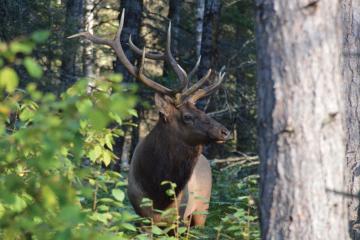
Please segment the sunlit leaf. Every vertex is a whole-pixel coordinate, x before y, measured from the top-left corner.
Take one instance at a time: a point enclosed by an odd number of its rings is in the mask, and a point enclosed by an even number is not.
[[[108,166],[111,162],[111,153],[108,151],[104,151],[103,153],[103,157],[102,162],[106,165],[104,166]]]
[[[112,191],[112,195],[113,195],[115,199],[121,202],[124,200],[125,196],[124,192],[119,189],[113,189]]]
[[[165,233],[158,227],[159,226],[154,225],[152,227],[152,233],[156,235],[161,235]]]
[[[42,77],[43,73],[41,66],[33,59],[29,57],[26,57],[23,62],[24,65],[26,69],[30,76],[36,78],[40,78]]]
[[[30,54],[32,52],[33,46],[30,42],[12,42],[10,45],[10,50],[14,53],[19,53]]]
[[[133,232],[137,231],[137,230],[134,225],[133,225],[129,223],[122,223],[121,226],[126,229],[131,231],[135,231]]]
[[[6,67],[0,70],[0,87],[3,87],[10,93],[14,92],[17,86],[18,86],[19,80],[18,76],[14,69],[7,67]]]

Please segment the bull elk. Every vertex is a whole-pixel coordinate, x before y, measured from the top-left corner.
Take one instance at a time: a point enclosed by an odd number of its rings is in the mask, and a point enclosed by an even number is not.
[[[155,91],[155,103],[159,112],[159,119],[156,125],[146,137],[136,147],[131,163],[128,178],[128,196],[137,214],[143,217],[152,217],[155,222],[162,221],[161,216],[149,207],[141,207],[142,198],[150,198],[153,202],[153,208],[163,210],[176,206],[184,220],[192,219],[191,224],[199,226],[205,225],[206,215],[192,214],[196,211],[207,211],[209,202],[212,184],[211,169],[208,161],[202,154],[203,145],[212,142],[222,143],[228,139],[230,134],[225,127],[195,107],[196,101],[214,92],[220,85],[224,78],[225,73],[222,69],[216,76],[214,83],[202,88],[211,75],[211,68],[194,86],[188,87],[189,81],[195,74],[199,66],[200,58],[188,75],[174,58],[171,52],[171,22],[168,27],[167,40],[165,53],[154,53],[139,49],[129,37],[129,46],[134,52],[142,56],[139,68],[132,64],[125,55],[121,45],[120,38],[124,21],[124,9],[120,21],[120,25],[114,40],[104,39],[83,31],[68,38],[84,37],[94,43],[108,45],[114,50],[118,58],[130,73],[148,87]],[[145,58],[165,61],[172,67],[180,82],[178,89],[170,89],[153,81],[144,74],[144,64]],[[165,192],[167,187],[160,184],[166,180],[176,184],[176,199],[169,197]],[[184,204],[174,204],[175,201]]]

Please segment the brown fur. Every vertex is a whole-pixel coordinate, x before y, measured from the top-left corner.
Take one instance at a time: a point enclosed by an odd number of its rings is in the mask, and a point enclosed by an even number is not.
[[[214,141],[224,141],[228,137],[229,133],[222,125],[209,117],[203,112],[199,110],[191,103],[187,103],[179,107],[175,107],[170,100],[156,95],[156,103],[159,109],[160,115],[160,119],[154,128],[136,148],[134,155],[132,159],[129,174],[129,185],[128,192],[129,198],[136,212],[143,217],[149,217],[158,218],[150,208],[140,208],[141,199],[145,197],[150,198],[153,202],[153,207],[156,209],[164,210],[174,205],[173,200],[164,192],[170,187],[167,185],[161,186],[161,182],[166,181],[170,181],[176,184],[176,194],[179,202],[194,199],[194,195],[189,195],[190,191],[182,192],[186,187],[191,190],[196,189],[191,185],[195,185],[199,180],[193,173],[201,176],[202,168],[206,177],[206,182],[210,182],[208,193],[204,194],[210,196],[211,188],[211,171],[206,160],[201,154],[203,144]],[[181,214],[185,217],[190,214],[188,209],[182,209]],[[196,225],[203,225],[206,221],[200,219]],[[197,208],[195,203],[191,208],[195,211]],[[193,184],[187,186],[190,179]],[[201,163],[197,164],[199,159],[201,159]],[[209,204],[205,204],[206,209]]]

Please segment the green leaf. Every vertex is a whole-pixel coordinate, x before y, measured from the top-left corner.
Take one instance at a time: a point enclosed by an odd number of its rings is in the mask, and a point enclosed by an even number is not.
[[[106,116],[101,111],[97,110],[92,110],[94,111],[90,111],[88,115],[89,119],[90,122],[93,127],[97,130],[102,130],[107,124],[108,120]]]
[[[111,150],[113,150],[113,144],[112,146],[113,138],[111,133],[107,134],[105,136],[105,143],[107,147]]]
[[[121,226],[126,229],[132,231],[136,232],[137,230],[134,225],[127,223],[122,223]]]
[[[38,43],[42,43],[46,41],[49,37],[50,36],[50,32],[48,31],[37,31],[33,33],[31,37],[34,41]]]
[[[10,45],[10,50],[14,53],[19,53],[30,54],[32,51],[33,47],[31,43],[27,42],[12,42]]]
[[[179,227],[178,229],[178,233],[181,234],[185,233],[187,229],[186,227]]]
[[[103,157],[102,162],[106,165],[104,166],[108,166],[111,162],[111,152],[107,151],[104,151],[103,153]]]
[[[13,69],[9,67],[6,67],[1,70],[0,71],[0,87],[5,87],[6,91],[10,93],[14,92],[17,86],[18,86],[19,80],[18,76],[14,69]]]
[[[31,77],[36,78],[41,78],[43,74],[43,71],[41,67],[35,60],[30,57],[26,57],[23,63],[27,71]]]
[[[27,205],[24,199],[18,195],[16,195],[14,199],[14,202],[10,205],[10,209],[14,211],[15,212],[20,212],[27,207]]]
[[[128,112],[129,114],[135,117],[138,117],[138,114],[136,110],[134,109],[129,109]]]
[[[154,225],[152,227],[152,233],[156,235],[161,235],[165,233],[158,227],[159,226]]]
[[[20,120],[24,121],[28,121],[28,120],[32,119],[32,118],[34,115],[35,114],[34,111],[33,112],[30,108],[26,108],[22,110],[19,117],[20,119]]]
[[[90,149],[89,155],[88,155],[91,161],[92,159],[93,163],[95,161],[101,156],[102,151],[102,147],[98,145],[96,145],[91,151]]]
[[[121,202],[124,200],[125,196],[124,192],[119,189],[113,189],[112,191],[112,195],[113,195],[115,199]]]

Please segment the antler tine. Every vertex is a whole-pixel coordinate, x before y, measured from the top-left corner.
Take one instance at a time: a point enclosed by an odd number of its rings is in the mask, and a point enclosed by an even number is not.
[[[196,92],[209,78],[211,74],[212,70],[210,68],[207,73],[196,83],[193,85],[182,94],[182,99],[184,100],[192,94]]]
[[[153,89],[158,92],[162,93],[166,95],[173,95],[174,92],[172,90],[165,87],[158,83],[148,79],[144,74],[144,69],[146,54],[146,50],[144,46],[142,53],[142,58],[140,64],[138,76],[139,78],[143,83],[145,85]]]
[[[195,92],[189,99],[189,102],[195,103],[198,100],[209,95],[219,88],[226,74],[224,71],[225,70],[225,66],[223,66],[220,71],[217,77],[217,81],[215,81],[215,83],[203,89],[200,89]]]
[[[191,79],[193,76],[197,71],[201,61],[201,57],[200,55],[194,67],[190,72],[188,75],[188,80],[192,80]]]
[[[165,55],[162,53],[146,53],[145,57],[150,59],[157,60],[163,60],[165,59]],[[129,39],[129,47],[137,54],[141,56],[143,53],[143,51],[134,44],[132,40],[132,36],[130,34]]]
[[[167,58],[166,59],[170,64],[175,72],[180,81],[180,86],[176,92],[182,92],[186,87],[188,83],[188,80],[186,72],[184,71],[176,61],[172,55],[171,50],[171,22],[170,20],[167,35],[166,54]]]
[[[174,91],[163,86],[155,82],[143,74],[143,63],[140,69],[142,70],[138,72],[139,69],[130,62],[124,52],[122,48],[120,40],[121,34],[123,28],[125,13],[125,9],[123,9],[120,20],[119,27],[114,40],[105,39],[95,36],[88,32],[83,32],[73,35],[67,38],[72,38],[83,37],[88,40],[96,44],[101,44],[109,46],[114,50],[119,60],[125,67],[129,72],[130,74],[139,79],[142,83],[160,93],[168,95],[174,95]],[[144,62],[144,59],[141,61]],[[145,58],[145,56],[142,57]]]

